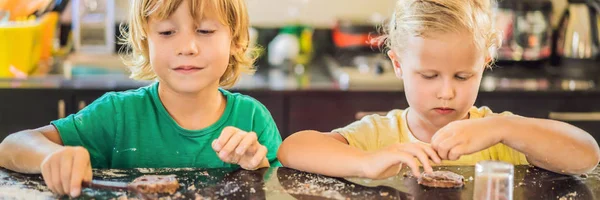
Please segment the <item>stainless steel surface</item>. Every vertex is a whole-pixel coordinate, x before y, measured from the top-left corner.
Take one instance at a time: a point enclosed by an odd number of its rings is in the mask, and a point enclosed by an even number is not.
[[[565,58],[588,59],[593,59],[599,54],[599,47],[597,42],[600,38],[600,35],[594,35],[593,29],[599,30],[599,23],[593,23],[593,18],[598,19],[598,14],[595,12],[591,12],[591,9],[589,5],[581,3],[571,3],[568,7],[567,12],[561,22],[557,42],[557,51],[558,55]]]

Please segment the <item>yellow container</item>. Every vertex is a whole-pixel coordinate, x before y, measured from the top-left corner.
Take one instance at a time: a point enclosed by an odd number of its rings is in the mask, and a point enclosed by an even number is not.
[[[52,55],[53,49],[53,41],[57,27],[57,23],[59,18],[59,14],[56,12],[51,12],[46,14],[40,19],[42,27],[41,44],[41,55],[40,59],[45,60],[49,59]]]
[[[29,74],[34,72],[41,58],[47,59],[50,57],[52,49],[52,40],[55,31],[58,18],[57,13],[48,13],[37,20],[17,21],[4,24],[0,24],[0,78],[10,78],[15,76],[10,72],[9,67],[13,66],[20,71]]]

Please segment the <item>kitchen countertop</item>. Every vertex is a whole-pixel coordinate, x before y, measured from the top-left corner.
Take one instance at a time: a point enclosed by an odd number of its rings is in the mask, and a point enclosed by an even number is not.
[[[416,177],[400,175],[384,180],[373,180],[353,178],[349,179],[333,178],[299,171],[287,168],[271,168],[254,171],[213,169],[209,170],[187,168],[179,169],[150,169],[146,168],[123,170],[116,169],[108,170],[94,170],[94,179],[128,182],[142,175],[151,174],[158,174],[162,175],[173,174],[177,175],[181,188],[171,197],[173,199],[326,199],[472,199],[474,182],[471,178],[474,174],[474,166],[466,167],[435,167],[435,169],[449,170],[464,176],[466,182],[464,188],[454,189],[442,189],[428,188],[417,184]],[[572,176],[560,175],[530,166],[515,166],[514,185],[514,199],[558,199],[562,200],[575,199],[590,200],[600,198],[600,168],[585,176]],[[0,197],[13,197],[27,199],[49,199],[60,198],[51,194],[43,182],[40,175],[24,175],[0,168]],[[141,198],[130,192],[94,189],[84,189],[80,199],[109,199]],[[405,168],[400,174],[408,173]]]
[[[597,69],[589,69],[543,66],[539,67],[523,66],[500,66],[484,72],[480,89],[481,92],[495,92],[499,91],[520,92],[570,92],[574,91],[595,92],[600,91],[600,63]],[[307,69],[308,73],[304,76],[308,81],[301,84],[295,76],[287,75],[281,70],[269,66],[259,67],[257,72],[253,75],[244,75],[232,90],[299,91],[403,91],[402,86],[376,87],[363,87],[359,89],[345,88],[342,84],[332,79],[326,67],[325,61],[321,60],[314,63]],[[127,74],[113,74],[102,75],[85,75],[68,78],[60,74],[47,75],[42,77],[33,77],[24,80],[16,79],[0,79],[0,89],[71,89],[78,90],[82,89],[113,90],[122,90],[136,88],[150,84],[153,81],[137,81],[129,79]]]

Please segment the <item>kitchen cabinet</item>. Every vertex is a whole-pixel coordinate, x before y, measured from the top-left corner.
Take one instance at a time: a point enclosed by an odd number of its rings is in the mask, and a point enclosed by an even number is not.
[[[519,93],[513,92],[496,92],[492,93],[481,93],[477,102],[478,105],[484,105],[490,107],[494,112],[510,111],[521,116],[550,119],[561,121],[574,125],[588,132],[598,141],[600,141],[600,104],[596,103],[600,101],[600,93],[580,92],[523,92]]]
[[[493,111],[497,113],[505,111],[509,111],[515,114],[527,117],[544,118],[548,118],[549,113],[559,108],[564,98],[558,95],[554,95],[535,93],[525,93],[503,92],[495,92],[493,93],[480,93],[475,104],[478,107],[483,106],[487,106]]]
[[[569,94],[565,95],[564,100],[559,108],[549,113],[549,118],[566,122],[576,126],[588,132],[600,143],[600,94],[596,93],[581,93],[579,94]]]
[[[72,112],[68,105],[72,104],[71,94],[67,91],[52,89],[0,89],[0,141],[10,134],[25,129],[32,129],[47,125],[51,121],[65,116]]]
[[[270,112],[274,119],[283,138],[297,131],[306,130],[330,131],[336,128],[343,127],[359,119],[365,115],[373,113],[384,114],[393,109],[403,109],[409,107],[403,92],[373,91],[282,91],[260,90],[241,90],[236,91],[254,98],[261,102]],[[566,122],[581,128],[592,134],[596,140],[600,142],[600,103],[600,92],[524,92],[509,91],[505,92],[480,92],[475,106],[489,106],[494,112],[510,111],[521,116],[541,118],[549,118]],[[46,125],[51,121],[78,111],[109,91],[121,91],[127,88],[113,90],[105,89],[0,89],[0,140],[10,133],[24,129],[40,127]]]
[[[343,127],[359,119],[366,114],[377,113],[382,114],[393,109],[400,108],[406,108],[408,104],[402,92],[387,92],[333,91],[316,91],[314,92],[302,92],[292,93],[288,95],[288,107],[289,111],[288,126],[289,134],[302,130],[315,130],[327,132],[337,128]]]

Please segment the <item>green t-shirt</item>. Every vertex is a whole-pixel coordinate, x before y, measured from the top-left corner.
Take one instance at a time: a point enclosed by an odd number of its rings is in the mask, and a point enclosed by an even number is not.
[[[259,143],[265,146],[268,150],[267,156],[272,166],[281,166],[275,157],[282,139],[272,117],[266,107],[256,100],[248,96],[219,89],[228,101],[223,114],[217,122],[206,128],[199,130],[188,130],[180,127],[168,113],[158,97],[158,82],[151,85],[134,90],[107,93],[77,113],[51,122],[57,129],[65,146],[82,146],[88,150],[93,168],[174,168],[183,167],[206,168],[239,168],[239,165],[228,164],[220,160],[210,144],[219,137],[223,128],[233,126],[248,132],[252,131],[257,134]]]

